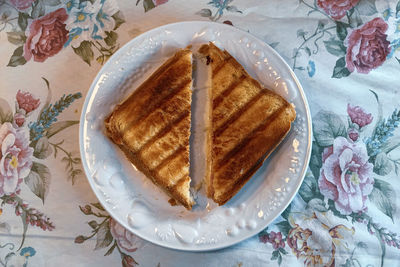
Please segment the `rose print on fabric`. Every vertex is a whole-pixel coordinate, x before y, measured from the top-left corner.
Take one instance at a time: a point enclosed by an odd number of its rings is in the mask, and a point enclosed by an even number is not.
[[[10,14],[9,22],[3,30],[7,28],[7,38],[9,42],[18,46],[15,50],[9,61],[7,66],[14,67],[25,64],[28,62],[45,62],[50,58],[62,52],[66,48],[72,49],[73,52],[89,65],[95,60],[102,65],[119,48],[117,28],[125,22],[121,13],[115,0],[104,0],[82,1],[77,0],[59,1],[35,0],[36,1],[22,0],[11,0],[11,7],[8,11]]]
[[[400,159],[392,159],[391,152],[400,148],[400,143],[394,134],[400,125],[400,111],[396,109],[385,118],[382,113],[383,108],[377,93],[371,90],[371,98],[375,96],[378,114],[374,114],[366,107],[350,103],[343,107],[342,111],[334,111],[320,110],[313,118],[313,145],[309,169],[299,190],[298,195],[294,200],[275,222],[259,234],[259,241],[270,247],[274,250],[271,259],[277,261],[279,265],[284,262],[286,254],[291,253],[303,261],[306,266],[356,266],[360,264],[353,252],[360,251],[361,255],[367,253],[368,245],[361,240],[354,240],[353,247],[349,247],[348,241],[352,239],[356,228],[375,237],[382,251],[380,264],[384,267],[386,251],[389,247],[400,249],[400,237],[396,230],[379,225],[379,217],[369,215],[369,208],[374,207],[395,224],[394,213],[397,207],[395,190],[387,177],[390,173],[395,176],[400,176]],[[361,227],[354,228],[354,223]]]
[[[373,69],[383,64],[387,56],[390,52],[391,48],[389,47],[390,43],[387,39],[387,34],[385,34],[388,28],[388,24],[380,18],[376,18],[364,25],[359,29],[353,30],[344,41],[347,46],[346,59],[346,66],[351,73],[356,69],[359,73],[368,73]]]
[[[347,107],[347,112],[350,118],[351,122],[356,124],[360,128],[361,128],[371,123],[373,119],[372,114],[370,113],[366,113],[363,108],[362,108],[359,106],[351,106],[349,103]]]
[[[139,246],[141,246],[142,240],[137,237],[113,219],[110,219],[109,224],[110,222],[110,229],[113,236],[120,248],[122,248],[128,252],[132,252],[136,251]]]
[[[0,157],[0,197],[16,193],[19,189],[19,185],[22,183],[22,179],[28,175],[32,165],[33,148],[29,147],[29,143],[28,132],[24,129],[15,129],[10,122],[6,122],[0,125],[0,144],[1,148]]]
[[[279,232],[271,231],[267,228],[258,235],[260,242],[267,244],[271,243],[273,250],[271,260],[276,260],[280,266],[286,254],[291,253],[304,263],[305,266],[330,266],[344,262],[340,255],[342,251],[347,252],[348,250],[345,241],[351,239],[354,234],[354,228],[347,226],[337,220],[332,212],[327,209],[322,201],[317,201],[313,200],[310,205],[303,207],[292,208],[293,204],[291,204],[282,215],[283,220],[271,226],[279,228]],[[275,244],[280,243],[279,245],[274,245],[270,240],[275,238]]]
[[[9,0],[11,5],[15,7],[16,9],[20,10],[24,10],[30,7],[34,1],[35,0]]]
[[[19,186],[25,177],[29,174],[32,164],[33,147],[29,147],[29,139],[28,131],[25,129],[15,129],[10,122],[6,122],[0,125],[0,144],[1,148],[0,157],[0,197],[16,193],[19,189]]]
[[[24,57],[27,62],[33,57],[33,60],[39,62],[43,62],[49,57],[53,56],[59,52],[60,52],[67,40],[68,31],[66,29],[65,21],[67,20],[68,16],[64,7],[59,9],[33,21],[29,26],[29,33],[24,48]]]
[[[307,71],[311,78],[317,73],[318,65],[311,66],[308,62],[314,62],[314,57],[324,48],[332,56],[336,57],[336,62],[332,69],[332,78],[344,78],[355,72],[362,74],[367,74],[383,65],[389,59],[393,57],[394,52],[400,48],[399,38],[392,41],[388,39],[388,32],[389,26],[386,18],[390,17],[391,12],[390,8],[382,13],[384,18],[378,17],[378,11],[374,1],[346,0],[335,1],[331,0],[321,0],[315,1],[312,5],[311,1],[301,0],[300,2],[311,10],[306,14],[314,18],[318,14],[321,18],[313,31],[306,31],[302,29],[298,29],[297,36],[300,40],[300,45],[293,50],[293,62],[292,69],[300,71]],[[398,4],[396,11],[400,10]]]
[[[303,214],[299,215],[295,214],[291,214],[288,219],[291,228],[287,236],[287,242],[292,251],[298,259],[303,259],[306,266],[330,266],[335,265],[336,257],[336,251],[340,249],[345,249],[344,241],[351,238],[354,233],[354,230],[342,224],[335,224],[332,212],[328,211],[321,212],[308,210]]]
[[[16,93],[16,98],[18,106],[18,112],[20,112],[22,110],[27,114],[31,112],[39,107],[40,101],[38,98],[34,98],[29,92],[18,90],[17,95]]]
[[[54,151],[54,158],[59,150],[66,155],[62,160],[68,164],[66,170],[72,179],[83,171],[75,165],[80,164],[80,159],[72,156],[70,152],[61,147],[62,141],[58,143],[53,143],[50,138],[72,125],[76,125],[80,121],[58,121],[58,115],[75,100],[81,97],[80,93],[64,96],[58,101],[51,103],[50,96],[44,103],[38,98],[25,90],[18,90],[15,96],[15,109],[14,113],[5,100],[0,99],[0,197],[1,204],[0,211],[1,215],[3,205],[9,205],[14,209],[15,215],[21,218],[23,226],[22,240],[18,251],[24,243],[26,233],[29,225],[47,231],[52,231],[55,227],[51,220],[43,213],[31,206],[23,198],[22,187],[30,191],[44,203],[48,193],[51,182],[51,175],[45,161],[40,161],[49,157]],[[39,111],[38,118],[33,118],[34,111]],[[49,82],[43,78],[46,84],[51,95]],[[24,253],[24,258],[14,258],[25,262],[26,258]]]
[[[320,177],[318,182],[321,194],[326,197],[333,200],[336,208],[341,214],[348,215],[354,212],[365,211],[367,196],[372,192],[374,179],[373,178],[373,164],[368,161],[367,150],[365,144],[349,142],[345,137],[337,137],[334,141],[333,145],[324,149],[322,156],[322,165]]]
[[[360,0],[317,0],[317,5],[321,8],[331,17],[336,20],[338,20],[342,18],[346,15],[346,12],[353,8],[359,1]]]

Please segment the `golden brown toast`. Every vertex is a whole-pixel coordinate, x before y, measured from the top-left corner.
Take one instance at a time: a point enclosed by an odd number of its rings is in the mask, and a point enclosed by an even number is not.
[[[122,103],[118,105],[105,121],[106,133],[121,149],[133,164],[157,185],[170,195],[174,199],[188,209],[191,209],[194,202],[190,193],[189,160],[189,144],[191,117],[192,53],[189,49],[182,49],[169,59],[158,69]]]
[[[259,82],[252,78],[238,62],[226,51],[222,51],[212,43],[201,46],[199,52],[211,67],[212,84],[209,94],[210,100],[210,121],[207,145],[208,147],[207,174],[205,178],[207,195],[220,205],[224,204],[234,196],[251,177],[288,133],[296,115],[294,108],[287,101],[277,94],[261,86]]]

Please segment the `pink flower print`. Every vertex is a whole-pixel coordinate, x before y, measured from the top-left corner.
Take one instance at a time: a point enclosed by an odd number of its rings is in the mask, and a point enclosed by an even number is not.
[[[159,6],[160,5],[168,2],[168,0],[153,0],[153,2],[155,6]]]
[[[387,39],[387,34],[384,33],[388,30],[388,25],[382,18],[375,18],[368,22],[361,27],[352,31],[346,38],[345,43],[347,47],[346,58],[346,66],[351,73],[357,68],[357,72],[367,74],[372,70],[383,64],[391,50],[390,43]]]
[[[350,143],[345,137],[337,137],[334,141],[333,147],[325,148],[323,155],[323,164],[320,172],[319,187],[322,194],[326,197],[333,200],[336,208],[341,214],[348,215],[354,212],[362,211],[366,209],[366,202],[368,195],[372,192],[374,180],[372,176],[373,168],[373,164],[368,162],[368,156],[365,144],[360,142],[354,143]]]
[[[26,113],[27,114],[31,112],[37,108],[40,104],[40,100],[35,98],[28,92],[18,90],[16,97],[18,108],[24,110]]]
[[[331,17],[336,20],[338,20],[342,18],[346,15],[346,12],[355,6],[359,1],[360,0],[318,0],[317,2],[318,6],[324,10],[326,14],[327,14]]]
[[[23,125],[25,122],[25,117],[24,115],[20,113],[16,113],[14,116],[14,124],[18,127],[24,126]]]
[[[268,238],[268,242],[271,243],[275,251],[276,250],[280,248],[284,248],[285,244],[282,239],[282,234],[279,232],[277,233],[273,231],[271,231]]]
[[[126,229],[121,225],[119,223],[112,219],[110,219],[110,228],[111,232],[119,247],[127,251],[128,252],[133,252],[137,250],[137,249],[141,244],[141,239],[136,236]]]
[[[20,185],[25,177],[29,174],[32,164],[33,149],[29,145],[28,132],[24,131],[26,129],[15,129],[11,123],[7,122],[0,125],[0,149],[1,147],[0,155],[0,197],[4,195],[9,195],[14,193],[18,193]]]
[[[348,135],[351,140],[355,142],[356,141],[357,141],[359,136],[359,132],[356,130],[352,128],[350,128],[348,132]]]
[[[9,0],[11,5],[18,9],[18,10],[22,10],[26,9],[30,7],[34,1],[35,0]]]
[[[68,18],[68,14],[64,8],[60,8],[35,20],[33,20],[29,27],[27,40],[24,46],[24,57],[28,62],[33,57],[34,61],[43,62],[49,57],[53,56],[62,50],[63,46],[67,41],[69,32],[66,28],[65,22]]]
[[[371,123],[373,119],[372,114],[368,113],[366,113],[360,106],[356,106],[352,107],[349,103],[347,107],[347,112],[350,117],[351,121],[356,124],[361,128]]]

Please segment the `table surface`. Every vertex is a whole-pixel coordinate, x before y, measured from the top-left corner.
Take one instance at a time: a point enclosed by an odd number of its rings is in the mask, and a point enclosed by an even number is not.
[[[0,246],[0,266],[7,266],[185,266],[264,266],[269,264],[287,266],[307,265],[330,266],[399,266],[400,232],[399,204],[400,188],[399,74],[400,62],[400,1],[352,0],[285,1],[233,0],[194,1],[164,0],[0,0]],[[273,47],[295,71],[307,95],[313,120],[313,150],[308,172],[298,193],[289,207],[271,225],[254,237],[226,249],[202,253],[182,252],[159,247],[136,237],[113,220],[97,201],[83,173],[79,155],[78,134],[79,118],[84,98],[96,74],[111,55],[120,47],[140,33],[165,24],[191,20],[202,20],[228,24],[253,34]]]

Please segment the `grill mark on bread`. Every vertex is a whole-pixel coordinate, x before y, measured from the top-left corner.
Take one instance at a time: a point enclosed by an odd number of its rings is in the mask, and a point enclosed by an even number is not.
[[[260,90],[260,92],[254,96],[245,104],[228,118],[221,126],[216,129],[215,130],[213,134],[214,138],[219,136],[227,129],[229,125],[233,123],[248,109],[253,105],[265,94],[264,90]]]
[[[246,79],[246,77],[243,73],[241,77],[239,78],[229,86],[213,100],[212,107],[214,109],[216,109],[218,106],[223,100],[226,97],[239,85]]]
[[[150,146],[156,141],[160,139],[165,135],[170,132],[173,128],[175,126],[184,119],[189,116],[190,112],[187,110],[186,110],[180,114],[176,119],[172,121],[168,124],[162,129],[161,128],[160,132],[151,138],[141,146],[139,150],[135,152],[139,153],[142,151],[146,148]]]
[[[169,187],[168,186],[164,181],[159,179],[157,174],[153,171],[148,169],[144,163],[142,161],[137,155],[137,154],[129,150],[124,146],[123,145],[119,145],[120,148],[135,166],[142,172],[152,180],[155,185],[162,185],[161,189],[170,196],[175,199],[186,208],[191,209],[191,205],[194,203],[188,203],[181,197],[174,192],[168,191]],[[186,176],[188,175],[184,176],[182,177],[188,177]],[[182,183],[185,181],[181,182]]]
[[[151,105],[146,105],[145,102],[156,105],[161,98],[176,86],[169,86],[179,82],[182,76],[178,74],[183,72],[188,66],[188,65],[184,58],[188,52],[182,50],[182,53],[177,54],[171,58],[159,68],[123,102],[112,112],[125,120],[125,125],[119,125],[118,131],[124,131],[126,127],[130,125],[132,121],[135,121],[140,118],[140,114],[146,111]],[[123,114],[134,114],[137,116],[132,116],[120,115]],[[136,103],[132,106],[126,105],[125,103]],[[150,100],[150,93],[154,96]],[[146,89],[151,87],[150,91]],[[183,62],[178,65],[182,60]]]
[[[189,141],[191,92],[190,88],[192,79],[192,54],[190,50],[184,49],[179,51],[162,65],[125,100],[115,108],[112,113],[105,121],[107,134],[121,149],[132,163],[152,181],[178,202],[190,210],[194,202],[189,190],[190,183],[189,168]],[[157,151],[164,150],[163,155],[158,155]],[[170,190],[170,188],[179,181],[179,185]],[[171,142],[173,138],[180,138],[175,142]],[[142,154],[147,151],[151,154]],[[169,156],[173,153],[177,156]],[[187,177],[181,180],[182,176]],[[170,142],[167,146],[165,142]],[[155,171],[157,167],[161,169]]]
[[[226,164],[229,160],[229,159],[233,157],[250,142],[252,138],[255,133],[264,129],[267,125],[271,123],[283,112],[284,112],[288,105],[287,103],[284,103],[280,108],[273,113],[268,116],[254,129],[250,132],[235,146],[218,162],[218,167],[220,168]]]
[[[173,97],[185,88],[186,88],[189,83],[191,83],[191,78],[185,78],[183,81],[166,95],[162,98],[157,101],[155,101],[151,102],[150,106],[148,109],[135,119],[130,122],[124,129],[121,133],[123,135],[122,136],[130,129],[138,124],[143,120],[144,120],[149,116],[158,108],[166,102],[173,98]]]
[[[185,151],[187,144],[184,144],[176,149],[172,154],[167,157],[151,171],[156,172],[164,167],[171,161],[176,157],[180,155],[181,153]]]
[[[177,182],[168,188],[176,189],[180,187],[184,183],[188,176],[189,175],[183,175],[182,177],[177,180],[179,181],[175,181]]]
[[[218,99],[215,104],[212,102],[210,106],[211,113],[210,128],[208,138],[212,150],[208,149],[210,171],[205,178],[207,183],[207,195],[221,206],[231,199],[254,174],[264,161],[290,130],[290,125],[295,117],[295,110],[283,98],[268,89],[264,89],[262,85],[250,76],[243,67],[226,51],[222,51],[211,42],[207,45],[203,45],[199,51],[203,56],[209,56],[215,61],[210,63],[212,70],[212,86],[210,90],[214,99]],[[248,79],[231,92],[225,90],[238,80],[244,74]],[[246,118],[251,118],[252,116],[258,119],[246,124]],[[253,98],[258,95],[260,100]],[[252,105],[247,102],[254,101]],[[264,90],[265,94],[259,92]],[[236,119],[231,116],[238,116]]]
[[[220,70],[229,62],[234,58],[231,57],[229,58],[225,58],[221,61],[223,62],[221,63],[217,66],[215,68],[212,72],[212,76],[213,76],[217,75]]]
[[[243,185],[247,182],[254,173],[260,168],[264,161],[266,157],[266,155],[263,155],[254,163],[252,167],[250,167],[248,171],[237,180],[235,184],[225,195],[228,196],[232,195],[235,191],[239,191]],[[219,200],[218,204],[221,205],[225,204],[230,198],[226,197],[222,200]],[[266,153],[270,153],[270,151]]]

